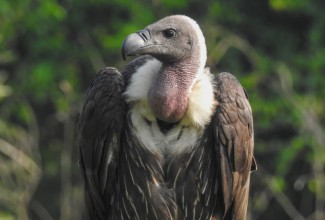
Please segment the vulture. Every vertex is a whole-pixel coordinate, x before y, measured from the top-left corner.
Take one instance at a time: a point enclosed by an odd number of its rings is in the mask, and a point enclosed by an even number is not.
[[[256,168],[253,152],[254,139],[252,111],[245,91],[237,79],[229,73],[212,74],[206,66],[207,50],[203,33],[195,20],[183,15],[172,15],[164,18],[125,38],[122,45],[122,56],[124,60],[129,56],[135,56],[121,71],[112,67],[107,67],[99,71],[93,80],[87,92],[79,119],[80,137],[79,143],[80,157],[79,161],[84,181],[84,192],[85,214],[87,220],[219,220],[223,219],[240,220],[246,219],[251,171]]]

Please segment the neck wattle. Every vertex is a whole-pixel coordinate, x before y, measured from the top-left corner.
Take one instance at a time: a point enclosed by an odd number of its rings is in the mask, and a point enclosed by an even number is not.
[[[157,76],[154,78],[153,83],[149,91],[148,98],[149,104],[155,116],[159,119],[163,121],[170,122],[176,122],[180,121],[185,114],[188,106],[189,95],[190,95],[192,86],[195,79],[196,74],[198,71],[199,65],[195,62],[182,62],[175,64],[164,64],[161,69]]]

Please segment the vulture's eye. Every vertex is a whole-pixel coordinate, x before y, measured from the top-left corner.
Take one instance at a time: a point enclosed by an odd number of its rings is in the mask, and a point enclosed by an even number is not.
[[[163,36],[166,38],[171,38],[175,37],[176,33],[177,32],[173,29],[167,29],[163,31]]]

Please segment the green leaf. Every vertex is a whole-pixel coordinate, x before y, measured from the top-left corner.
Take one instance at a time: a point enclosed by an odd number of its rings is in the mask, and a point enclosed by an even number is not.
[[[274,191],[279,192],[283,191],[285,188],[286,184],[283,178],[279,177],[273,177],[271,180],[270,184],[272,188]]]
[[[284,10],[301,9],[307,5],[309,3],[305,0],[269,0],[269,3],[272,9],[273,8],[275,10],[280,11]]]
[[[7,212],[0,210],[0,219],[3,220],[15,220],[15,216],[8,212]]]

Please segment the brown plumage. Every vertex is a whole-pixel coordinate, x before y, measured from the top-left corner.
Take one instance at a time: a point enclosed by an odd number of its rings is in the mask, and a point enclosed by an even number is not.
[[[204,39],[201,31],[193,20],[184,16],[170,16],[149,26],[144,30],[130,36],[124,41],[122,56],[143,55],[128,64],[122,72],[114,68],[105,68],[96,75],[88,91],[80,118],[80,164],[85,183],[85,199],[86,219],[174,220],[195,219],[246,219],[249,189],[250,171],[256,167],[253,155],[253,122],[251,109],[246,93],[234,76],[228,73],[223,73],[213,76],[205,67],[206,51]]]

